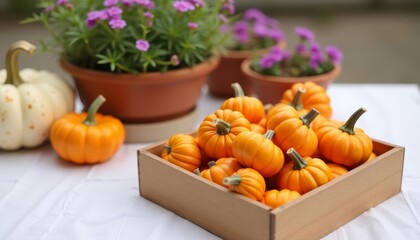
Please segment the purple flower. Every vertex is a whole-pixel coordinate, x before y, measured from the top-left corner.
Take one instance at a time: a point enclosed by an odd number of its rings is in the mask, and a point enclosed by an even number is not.
[[[176,66],[180,64],[180,63],[179,59],[177,55],[172,55],[170,62],[171,62],[173,66]]]
[[[313,42],[311,45],[310,49],[311,53],[316,54],[321,54],[321,45],[319,43]]]
[[[145,7],[147,9],[151,9],[155,7],[155,5],[153,1],[151,0],[133,0],[136,5],[137,3],[137,5]]]
[[[311,68],[314,70],[318,69],[319,67],[319,63],[315,60],[311,58],[309,63]]]
[[[57,5],[61,6],[65,6],[69,4],[70,4],[69,0],[57,0]]]
[[[117,5],[118,1],[119,0],[104,0],[103,4],[104,4],[105,7],[109,7]]]
[[[284,56],[282,49],[278,48],[280,47],[274,46],[271,50],[269,54],[274,61],[277,62],[281,62],[279,61],[283,60]]]
[[[197,7],[201,7],[205,6],[205,4],[204,0],[188,0],[188,1]]]
[[[305,44],[301,43],[297,44],[295,47],[295,51],[300,54],[302,54],[306,52],[306,48]]]
[[[107,13],[104,11],[93,11],[89,12],[85,21],[85,24],[90,28],[92,28],[96,26],[98,20],[106,20],[108,17]]]
[[[273,29],[269,30],[269,33],[268,33],[271,38],[276,41],[280,41],[284,39],[284,34],[281,30],[277,29]]]
[[[224,15],[223,14],[219,14],[218,17],[222,23],[227,23],[228,22],[228,18]]]
[[[250,37],[248,33],[248,25],[246,21],[238,21],[233,24],[233,31],[235,40],[240,41],[238,42],[244,43],[248,42]]]
[[[109,26],[110,24],[111,28],[116,29],[122,29],[126,26],[126,22],[122,19],[114,18],[109,21]]]
[[[343,54],[342,53],[337,47],[333,46],[327,46],[326,48],[326,52],[328,56],[333,63],[334,64],[340,64],[343,58]]]
[[[257,37],[265,37],[269,36],[269,34],[270,30],[263,24],[258,22],[254,25],[253,30],[254,32]]]
[[[121,8],[114,6],[112,7],[111,7],[107,9],[106,10],[107,13],[110,18],[121,18],[121,13],[122,15],[123,11]]]
[[[145,12],[144,11],[143,16],[148,19],[153,19],[154,17],[154,15],[150,12]]]
[[[140,39],[136,41],[136,48],[141,51],[143,52],[147,52],[150,46],[148,41],[146,40]]]
[[[261,58],[259,63],[261,68],[265,69],[269,69],[269,68],[273,67],[276,62],[274,58],[270,55],[268,55],[270,54],[266,55]]]
[[[323,62],[323,57],[321,52],[312,52],[312,54],[310,55],[310,59],[311,63],[312,61],[317,63],[320,64]]]
[[[184,12],[193,11],[195,8],[193,4],[189,2],[183,1],[174,1],[173,6],[178,12]]]
[[[313,32],[310,30],[306,28],[302,27],[296,27],[295,29],[295,33],[303,40],[311,41],[314,40],[315,36]]]
[[[222,8],[230,14],[234,14],[235,12],[235,7],[233,3],[227,2],[228,3],[224,3]]]
[[[121,0],[121,1],[124,6],[128,6],[128,7],[133,5],[134,4],[134,0]]]
[[[267,18],[266,15],[259,10],[255,8],[250,8],[252,9],[248,9],[244,14],[244,19],[251,21],[257,21],[255,22],[265,23]]]
[[[48,12],[46,13],[53,11],[54,9],[54,5],[50,5],[44,8],[44,12]]]
[[[188,24],[187,24],[190,29],[195,29],[199,26],[198,23],[192,22],[188,22]]]

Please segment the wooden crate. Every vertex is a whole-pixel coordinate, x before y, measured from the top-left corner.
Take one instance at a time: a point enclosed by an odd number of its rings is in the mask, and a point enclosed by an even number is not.
[[[198,225],[212,233],[224,239],[319,239],[355,218],[370,208],[375,206],[399,192],[401,188],[404,156],[404,148],[380,141],[374,140],[374,152],[378,154],[377,158],[362,165],[320,187],[313,190],[303,195],[299,198],[280,207],[273,209],[263,204],[232,192],[225,188],[200,177],[160,158],[163,143],[158,144],[138,150],[138,163],[140,195],[145,198],[157,204]]]

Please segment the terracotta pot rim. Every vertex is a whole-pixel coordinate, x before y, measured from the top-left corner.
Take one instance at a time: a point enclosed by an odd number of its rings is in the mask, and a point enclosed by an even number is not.
[[[60,59],[60,63],[61,67],[74,77],[87,76],[95,76],[96,81],[100,82],[106,80],[112,80],[118,76],[118,82],[128,82],[139,81],[140,78],[145,83],[151,82],[151,84],[156,83],[162,84],[161,83],[177,81],[187,81],[201,75],[203,71],[207,72],[211,71],[216,68],[220,61],[218,57],[213,57],[192,67],[185,68],[167,71],[168,72],[152,72],[135,74],[125,73],[116,73],[94,70],[77,66],[65,60]],[[165,78],[166,75],[170,75],[170,77]],[[188,77],[186,79],[186,72]]]
[[[252,59],[248,58],[242,62],[241,67],[242,71],[247,75],[253,78],[254,79],[258,79],[262,81],[269,82],[280,82],[278,81],[285,82],[294,83],[299,81],[303,78],[304,78],[308,79],[305,81],[310,81],[317,82],[322,81],[326,79],[335,79],[341,72],[341,65],[335,65],[335,68],[329,72],[322,74],[313,76],[293,77],[280,77],[270,76],[264,75],[254,71],[250,68],[250,66]]]

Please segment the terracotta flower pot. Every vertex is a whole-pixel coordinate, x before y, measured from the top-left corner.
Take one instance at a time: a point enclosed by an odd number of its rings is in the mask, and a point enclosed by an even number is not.
[[[227,98],[234,96],[234,92],[231,86],[232,83],[237,82],[240,84],[246,96],[247,95],[251,95],[253,91],[252,92],[251,84],[245,79],[241,70],[241,65],[244,60],[249,57],[256,53],[260,54],[269,50],[267,49],[263,49],[257,51],[251,50],[237,51],[231,50],[227,52],[227,54],[220,57],[220,64],[214,71],[210,73],[209,78],[207,83],[209,90],[209,92],[215,96]],[[286,45],[286,41],[281,41],[276,45],[283,49]]]
[[[99,111],[104,114],[108,114],[118,118],[125,123],[146,123],[164,121],[180,117],[190,112],[194,109],[202,91],[202,87],[207,81],[208,74],[216,68],[219,62],[215,57],[209,61],[202,63],[191,68],[169,71],[164,73],[122,74],[110,73],[81,68],[65,61],[61,61],[61,65],[73,78],[81,101],[85,106],[90,104],[100,93],[106,98],[106,102],[102,105]]]
[[[303,77],[281,77],[269,76],[258,73],[254,71],[250,68],[251,63],[252,59],[247,59],[242,62],[241,69],[246,79],[251,82],[254,93],[265,105],[269,103],[273,104],[278,103],[283,95],[284,91],[290,88],[294,83],[301,82],[311,81],[326,88],[340,75],[341,71],[341,66],[337,66],[331,71],[320,75]]]

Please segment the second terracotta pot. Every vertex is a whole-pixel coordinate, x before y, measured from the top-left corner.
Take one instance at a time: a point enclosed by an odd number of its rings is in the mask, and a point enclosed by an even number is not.
[[[300,77],[281,77],[269,76],[258,73],[254,71],[250,68],[251,63],[252,59],[247,59],[242,62],[241,67],[242,72],[247,80],[251,83],[254,93],[264,104],[275,104],[279,102],[282,97],[284,92],[288,89],[294,84],[299,82],[302,83],[309,81],[311,81],[326,88],[341,74],[341,66],[337,66],[331,71],[320,75]]]
[[[97,71],[78,67],[68,62],[62,61],[61,65],[66,71],[72,75],[81,101],[85,106],[90,104],[101,93],[107,100],[101,107],[100,112],[104,114],[108,114],[118,118],[125,123],[146,123],[163,121],[173,119],[187,114],[193,110],[202,92],[202,86],[206,83],[209,73],[217,67],[218,63],[218,59],[214,58],[210,60],[197,65],[191,68],[169,71],[164,73],[124,74],[119,74]]]

